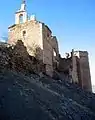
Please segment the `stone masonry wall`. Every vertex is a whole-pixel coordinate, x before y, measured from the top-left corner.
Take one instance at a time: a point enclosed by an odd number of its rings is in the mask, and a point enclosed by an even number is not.
[[[53,72],[53,50],[51,42],[51,31],[47,28],[48,27],[43,24],[43,61],[45,65],[46,63],[46,70],[48,75],[52,76]]]
[[[81,87],[87,91],[92,91],[91,81],[90,70],[89,64],[88,53],[87,51],[72,51],[72,78],[74,83],[78,83]]]
[[[25,46],[26,46],[27,50],[30,55],[34,56],[40,60],[44,61],[43,62],[46,66],[46,70],[48,75],[52,76],[53,72],[53,48],[55,44],[56,51],[59,51],[57,50],[58,45],[54,42],[56,41],[52,41],[52,34],[49,28],[43,23],[38,22],[34,20],[30,20],[32,21],[28,21],[23,24],[18,24],[11,27],[9,27],[9,38],[8,43],[10,44],[14,44],[18,41],[16,40],[21,40],[23,41]],[[34,53],[37,54],[36,56],[33,54],[33,47],[35,48],[36,47],[37,49]],[[23,35],[23,33],[25,30],[25,35]]]
[[[59,50],[57,38],[54,36],[52,36],[51,45],[52,43],[53,53],[53,66],[56,70],[58,68],[59,64]]]
[[[30,55],[31,55],[35,54],[31,52],[31,49],[36,46],[36,47],[40,48],[39,56],[39,60],[40,58],[42,61],[43,57],[43,54],[42,56],[43,52],[42,50],[43,48],[42,33],[42,23],[36,22],[38,21],[34,21],[30,20],[32,21],[28,21],[24,23],[15,25],[13,27],[9,27],[9,32],[8,43],[10,44],[14,44],[18,41],[16,40],[21,40],[23,41],[25,46],[27,47],[27,50]],[[25,34],[24,32],[25,30]]]
[[[52,38],[51,42],[52,46],[56,53],[56,60],[59,60],[59,50],[57,38],[54,36],[52,36]]]
[[[72,58],[72,78],[74,83],[79,83],[78,78],[77,63],[77,56],[76,58],[77,54],[77,52],[76,54],[73,50],[72,52],[72,56],[71,54]]]
[[[80,69],[79,67],[80,71],[80,76],[81,80],[82,88],[88,91],[92,91],[91,80],[90,72],[89,61],[88,56],[88,52],[85,51],[81,52],[80,50],[79,54],[80,52],[80,60],[79,58],[80,64]]]

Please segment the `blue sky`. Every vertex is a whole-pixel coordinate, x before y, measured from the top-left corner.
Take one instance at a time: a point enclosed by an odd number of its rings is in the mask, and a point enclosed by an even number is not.
[[[27,2],[27,9],[29,14],[35,14],[38,20],[43,22],[47,24],[53,32],[53,35],[56,35],[58,39],[59,42],[60,52],[62,55],[66,53],[64,52],[70,52],[72,49],[73,48],[77,50],[87,50],[89,53],[90,64],[91,70],[92,84],[95,84],[95,78],[94,80],[95,74],[94,76],[95,62],[95,0],[26,0]],[[5,35],[6,37],[7,33],[8,29],[7,29],[9,25],[14,24],[14,12],[20,8],[21,0],[9,0],[3,1],[5,0],[1,1],[0,2],[0,36]]]

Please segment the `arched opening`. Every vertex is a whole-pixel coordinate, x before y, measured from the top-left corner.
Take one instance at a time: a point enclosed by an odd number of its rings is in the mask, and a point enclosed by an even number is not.
[[[19,23],[23,23],[23,14],[20,14],[19,17]]]

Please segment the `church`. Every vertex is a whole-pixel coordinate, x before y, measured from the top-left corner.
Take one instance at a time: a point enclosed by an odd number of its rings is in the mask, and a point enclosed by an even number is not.
[[[76,83],[78,84],[84,89],[88,91],[92,91],[91,81],[90,70],[88,52],[86,51],[76,51],[72,50],[71,54],[65,58],[61,58],[59,51],[58,41],[56,37],[52,35],[52,32],[48,26],[44,23],[36,19],[35,15],[28,16],[28,14],[26,8],[26,4],[25,0],[23,0],[21,4],[21,6],[19,10],[15,12],[15,24],[11,25],[8,29],[8,44],[14,45],[16,44],[18,40],[22,40],[27,49],[27,53],[28,52],[30,56],[33,56],[42,61],[45,66],[46,74],[52,77],[55,70],[57,70],[58,74],[62,75],[61,76],[65,74],[66,75],[69,77],[70,82]]]
[[[27,12],[26,9],[26,4],[25,0],[23,0],[21,6],[21,7],[17,12],[16,10],[15,17],[15,24],[11,26],[7,29],[9,29],[8,35],[9,33],[8,42],[9,44],[13,44],[15,45],[18,40],[22,40],[28,51],[29,55],[32,55],[36,57],[40,60],[42,60],[46,67],[46,73],[51,76],[52,76],[53,72],[53,68],[54,64],[58,65],[59,51],[58,44],[56,36],[53,36],[51,31],[48,26],[41,22],[37,20],[36,19],[35,15],[33,15],[29,17]],[[35,50],[36,48],[36,52]]]

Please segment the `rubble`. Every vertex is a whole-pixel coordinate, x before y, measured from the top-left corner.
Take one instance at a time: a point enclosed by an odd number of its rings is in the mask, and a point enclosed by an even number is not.
[[[31,78],[30,76],[26,76],[23,74],[5,70],[5,71],[0,72],[0,120],[47,120],[95,120],[95,103],[94,105],[95,99],[95,95],[91,93],[86,92],[74,85],[69,83],[66,80],[65,82],[60,80],[60,82],[57,81],[47,76],[40,77],[39,75],[35,74],[31,74]]]
[[[6,44],[7,45],[4,44],[0,45],[0,68],[2,69],[6,69],[4,68],[8,69],[24,73],[25,74],[30,73],[34,73],[32,72],[36,73],[43,72],[46,70],[44,70],[44,66],[43,62],[38,60],[32,56],[29,56],[28,52],[27,52],[26,48],[23,43],[23,42],[19,40],[15,46],[8,45]]]

